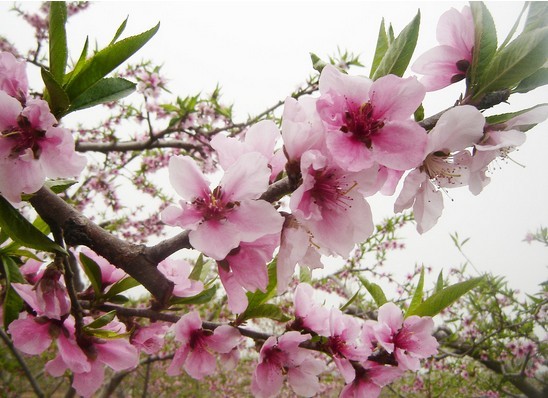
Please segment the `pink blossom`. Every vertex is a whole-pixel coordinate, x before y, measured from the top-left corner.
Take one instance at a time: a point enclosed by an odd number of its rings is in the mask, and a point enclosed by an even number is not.
[[[279,393],[283,382],[283,375],[287,374],[288,382],[295,393],[302,396],[311,397],[318,393],[320,389],[317,375],[323,371],[324,365],[318,360],[313,357],[311,352],[298,345],[312,337],[307,334],[303,335],[295,331],[290,331],[278,338],[271,336],[264,342],[259,355],[259,362],[253,375],[251,390],[255,397],[264,398],[274,397]]]
[[[99,266],[101,273],[101,278],[102,288],[104,289],[108,286],[114,284],[123,278],[128,275],[122,270],[113,265],[107,260],[90,249],[86,247],[81,247],[80,252],[95,262]]]
[[[191,266],[187,261],[180,259],[172,259],[168,258],[158,264],[158,270],[168,279],[174,283],[173,295],[179,297],[191,297],[203,291],[203,282],[189,279],[189,276],[191,272]]]
[[[45,351],[50,346],[52,341],[52,337],[50,334],[50,322],[46,319],[35,317],[26,313],[21,313],[18,319],[11,322],[8,329],[15,347],[26,354],[33,355],[38,355]]]
[[[396,367],[386,366],[379,365],[368,360],[363,366],[359,366],[356,371],[356,377],[344,387],[340,394],[339,398],[376,398],[380,395],[382,387],[391,383],[402,375],[403,371]]]
[[[60,320],[62,317],[70,312],[71,305],[66,288],[60,281],[61,273],[53,268],[47,268],[40,280],[33,286],[28,284],[14,283],[11,285],[18,294],[36,311],[38,315],[43,315],[49,318]]]
[[[284,220],[273,206],[262,200],[256,200],[267,188],[270,174],[265,157],[258,153],[248,153],[243,155],[227,169],[218,187],[211,191],[204,176],[190,157],[179,156],[170,159],[169,168],[171,183],[182,199],[179,207],[171,206],[162,212],[162,220],[168,224],[190,229],[189,239],[194,248],[217,260],[223,260],[233,248],[238,247],[241,242],[252,242],[263,236],[280,232]]]
[[[379,308],[378,317],[378,322],[374,329],[375,335],[379,344],[389,353],[394,353],[399,367],[403,370],[418,370],[420,367],[420,359],[429,357],[437,353],[438,342],[432,335],[434,325],[433,320],[429,317],[410,316],[404,320],[402,311],[393,303],[388,302]]]
[[[346,172],[330,162],[326,157],[316,150],[311,150],[304,153],[301,159],[302,183],[292,195],[290,201],[290,207],[294,216],[309,230],[315,243],[329,252],[343,256],[347,256],[357,242],[365,240],[373,231],[373,224],[371,210],[363,195],[359,192],[362,175]]]
[[[327,129],[327,147],[340,167],[349,171],[359,171],[370,168],[376,163],[394,170],[406,170],[416,166],[423,160],[426,141],[426,131],[410,118],[422,101],[425,95],[424,87],[414,78],[403,79],[393,75],[384,76],[374,82],[366,78],[346,75],[340,72],[333,66],[328,65],[322,70],[319,85],[321,95],[317,103],[317,110]]]
[[[30,258],[18,269],[21,273],[29,283],[34,284],[41,278],[45,269],[41,266],[43,266],[43,262]]]
[[[313,299],[315,291],[308,283],[301,283],[296,287],[294,295],[295,320],[292,324],[292,329],[307,332],[313,332],[325,336],[329,334],[329,310]]]
[[[144,327],[139,326],[131,338],[131,344],[140,350],[150,355],[157,353],[164,346],[164,338],[169,326],[159,322],[156,322]]]
[[[284,159],[282,162],[278,159],[279,155],[275,155],[276,144],[281,138],[279,129],[272,120],[264,120],[254,124],[246,131],[244,141],[234,137],[229,137],[218,134],[214,136],[210,143],[213,148],[217,153],[221,167],[226,170],[241,156],[246,153],[257,152],[263,155],[267,161],[271,171],[270,181],[273,181],[282,170],[284,165]],[[283,154],[278,151],[279,154]]]
[[[172,326],[175,332],[175,340],[183,344],[176,351],[173,359],[167,371],[167,374],[173,376],[180,374],[182,367],[192,377],[196,379],[201,379],[206,376],[213,374],[216,368],[216,362],[214,353],[226,354],[231,352],[241,341],[241,336],[238,330],[230,326],[226,325],[219,326],[212,332],[208,330],[202,329],[202,322],[198,313],[195,310],[182,316],[177,323]]]
[[[470,7],[466,6],[460,12],[453,8],[443,14],[440,18],[437,27],[437,39],[440,45],[431,49],[419,57],[412,66],[413,71],[424,75],[420,82],[426,87],[427,91],[434,91],[440,89],[465,78],[472,62],[472,54],[475,41],[475,30],[474,23]]]
[[[424,233],[434,226],[441,215],[443,208],[443,197],[438,188],[452,188],[467,185],[469,181],[472,156],[466,148],[470,148],[482,138],[485,121],[483,115],[472,106],[458,106],[444,113],[428,135],[427,155],[422,164],[407,175],[402,189],[394,205],[394,212],[400,212],[412,206],[419,233]]]
[[[12,202],[20,202],[22,193],[32,194],[41,188],[46,178],[64,178],[77,176],[86,165],[86,157],[75,152],[73,138],[68,130],[54,126],[56,120],[50,112],[47,102],[37,99],[26,100],[25,108],[16,98],[9,96],[5,91],[0,91],[0,107],[2,111],[0,118],[0,193]]]
[[[526,139],[525,131],[535,125],[544,121],[548,116],[548,105],[542,105],[533,108],[512,118],[505,123],[490,125],[486,126],[484,138],[475,147],[476,151],[472,159],[471,172],[469,187],[471,192],[475,195],[479,194],[486,185],[490,182],[490,178],[486,174],[490,163],[497,158],[507,159],[513,150],[524,143]]]
[[[0,90],[21,101],[25,99],[28,91],[28,82],[26,72],[26,63],[21,61],[17,61],[14,55],[9,52],[0,52]]]
[[[278,246],[280,241],[280,234],[270,234],[262,237],[253,242],[242,242],[238,248],[232,250],[224,260],[218,261],[219,275],[227,293],[228,299],[228,306],[231,311],[235,313],[241,313],[246,309],[248,302],[245,291],[266,290],[268,283],[267,263],[272,259],[274,251]]]

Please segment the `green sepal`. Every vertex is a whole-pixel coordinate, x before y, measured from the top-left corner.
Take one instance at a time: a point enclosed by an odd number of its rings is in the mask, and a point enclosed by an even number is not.
[[[44,234],[24,217],[4,198],[0,196],[0,228],[14,241],[25,247],[31,248],[36,250],[57,253],[68,254],[65,250]]]

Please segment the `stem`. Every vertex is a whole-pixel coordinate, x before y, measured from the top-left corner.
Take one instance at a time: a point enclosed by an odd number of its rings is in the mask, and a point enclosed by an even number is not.
[[[1,327],[0,329],[0,338],[4,341],[8,348],[19,363],[31,385],[36,395],[41,398],[45,398],[45,395],[38,384],[27,365],[23,358],[13,344],[8,336]]]

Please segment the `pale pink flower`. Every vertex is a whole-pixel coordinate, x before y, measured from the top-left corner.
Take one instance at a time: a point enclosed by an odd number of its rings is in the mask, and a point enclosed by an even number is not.
[[[150,355],[157,353],[164,346],[164,338],[169,326],[159,322],[156,322],[144,327],[139,326],[136,331],[131,337],[131,344],[140,350]]]
[[[325,336],[329,334],[329,310],[324,306],[320,304],[314,299],[315,291],[312,286],[306,283],[300,283],[295,290],[294,296],[295,320],[291,325],[292,329],[307,332],[313,332]]]
[[[217,260],[223,260],[233,248],[238,247],[241,242],[252,242],[263,236],[280,232],[284,220],[271,204],[258,198],[267,189],[270,173],[266,160],[260,153],[248,153],[243,155],[227,169],[218,187],[211,190],[204,176],[190,157],[178,156],[170,159],[169,168],[171,183],[179,195],[184,199],[180,201],[180,207],[171,206],[162,212],[162,220],[168,224],[190,229],[189,240],[194,248]]]
[[[265,235],[253,242],[242,242],[237,248],[232,250],[224,260],[218,262],[219,275],[227,293],[228,299],[228,306],[231,311],[235,313],[241,313],[246,309],[248,302],[245,291],[253,292],[257,290],[266,291],[268,283],[267,263],[272,260],[274,250],[278,247],[280,240],[280,234]]]
[[[356,371],[356,377],[344,387],[339,396],[339,398],[376,398],[380,395],[382,387],[391,383],[401,376],[403,372],[402,370],[396,367],[386,366],[379,365],[371,361],[367,361],[363,365],[358,367]]]
[[[179,375],[182,367],[192,377],[196,379],[201,379],[206,376],[213,374],[216,368],[216,360],[214,354],[226,354],[231,352],[241,341],[241,335],[237,329],[227,325],[223,325],[216,328],[213,332],[208,330],[202,329],[202,322],[197,311],[193,311],[182,316],[177,323],[172,326],[175,332],[175,340],[183,344],[176,351],[173,359],[166,373],[172,376]]]
[[[20,202],[22,193],[32,194],[41,188],[46,178],[65,178],[78,176],[87,163],[85,156],[75,152],[73,138],[68,130],[54,126],[56,120],[50,112],[47,102],[37,99],[27,100],[24,108],[18,100],[10,96],[5,91],[0,91],[0,108],[2,112],[0,116],[0,193],[12,202]]]
[[[324,365],[318,360],[314,358],[309,350],[299,347],[302,342],[308,340],[311,336],[307,334],[303,335],[295,331],[290,331],[278,338],[271,336],[264,342],[259,355],[259,362],[253,375],[251,390],[254,396],[260,398],[267,398],[277,396],[283,384],[283,375],[287,374],[288,382],[295,393],[302,396],[311,397],[319,392],[320,387],[317,375],[323,371]]]
[[[61,320],[62,317],[70,312],[71,305],[66,288],[60,281],[62,274],[58,271],[52,268],[48,268],[44,272],[40,280],[33,286],[28,284],[12,283],[11,285],[18,294],[24,300],[36,311],[38,315],[43,315],[51,319]]]
[[[20,313],[18,319],[11,322],[8,329],[15,347],[26,354],[33,355],[38,355],[42,353],[51,345],[52,337],[50,334],[50,327],[51,323],[46,319],[42,318],[37,318],[26,313]]]
[[[371,209],[359,190],[364,177],[360,174],[347,172],[340,168],[319,152],[315,150],[311,150],[304,153],[301,158],[302,183],[292,195],[290,201],[290,206],[292,213],[312,234],[312,241],[329,253],[347,256],[356,243],[364,241],[373,231],[373,225]]]
[[[475,195],[479,194],[486,185],[490,182],[490,178],[486,174],[491,162],[498,158],[507,159],[513,150],[524,143],[526,139],[525,131],[539,123],[543,122],[548,116],[548,105],[541,105],[514,117],[504,123],[485,126],[485,134],[481,141],[475,147],[475,153],[472,159],[471,171],[469,187],[471,192]]]
[[[113,265],[107,260],[90,249],[86,247],[81,247],[79,251],[87,257],[91,259],[99,266],[101,273],[101,278],[102,288],[104,289],[108,286],[113,284],[117,282],[123,278],[128,275],[122,270]]]
[[[190,297],[196,295],[202,291],[203,291],[203,282],[189,279],[189,276],[191,272],[191,266],[187,261],[180,259],[172,259],[168,258],[158,264],[158,269],[166,278],[174,283],[173,295],[179,297]]]
[[[427,154],[422,164],[410,172],[405,179],[403,187],[394,205],[394,212],[400,212],[412,206],[417,227],[418,233],[424,233],[434,226],[442,213],[443,207],[443,197],[438,188],[453,188],[467,185],[469,181],[472,156],[467,148],[471,148],[482,138],[485,121],[483,116],[476,108],[467,105],[453,108],[442,115],[434,128],[428,133]]]
[[[427,358],[437,353],[438,342],[432,334],[434,325],[432,318],[428,317],[410,316],[404,320],[403,314],[400,308],[393,303],[389,302],[379,308],[378,317],[378,323],[374,327],[375,336],[379,344],[389,353],[394,353],[398,366],[403,370],[418,370],[420,367],[420,359]]]
[[[276,146],[281,137],[279,129],[272,120],[264,120],[254,124],[246,131],[244,141],[234,137],[229,137],[219,134],[215,135],[210,143],[213,148],[216,152],[219,158],[219,163],[224,170],[228,169],[241,156],[246,153],[257,152],[263,155],[267,161],[271,171],[270,181],[273,181],[276,177],[283,169],[284,163],[284,158],[281,163],[279,157],[276,153],[281,154],[283,159],[283,153],[279,151],[276,152]]]
[[[26,63],[22,61],[17,61],[14,55],[9,52],[0,52],[0,90],[5,92],[10,96],[22,101],[26,98],[28,90],[28,83],[26,71]]]
[[[427,91],[434,91],[445,87],[464,79],[467,75],[470,66],[472,62],[472,54],[475,41],[475,30],[473,18],[470,8],[466,5],[460,12],[453,8],[443,14],[440,18],[437,27],[437,39],[440,45],[431,49],[419,57],[411,67],[414,72],[424,75],[420,82],[425,86]]]
[[[317,102],[317,110],[327,129],[326,144],[331,154],[340,167],[349,171],[359,171],[373,167],[375,163],[396,170],[405,170],[415,167],[423,160],[426,141],[426,131],[410,118],[421,103],[425,95],[424,87],[414,78],[403,79],[394,75],[383,76],[374,82],[364,77],[350,76],[339,72],[335,67],[328,65],[322,70],[319,85],[321,95]]]
[[[338,369],[347,383],[351,382],[355,377],[355,370],[351,361],[361,362],[367,360],[371,352],[371,348],[369,344],[363,344],[360,322],[354,317],[344,314],[337,308],[331,308],[329,316],[329,329],[328,340],[326,344],[327,348],[333,359]]]

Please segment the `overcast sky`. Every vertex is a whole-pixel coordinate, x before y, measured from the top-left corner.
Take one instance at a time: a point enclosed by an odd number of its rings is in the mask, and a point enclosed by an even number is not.
[[[70,19],[68,26],[69,48],[73,58],[78,56],[87,35],[102,46],[109,42],[118,25],[129,15],[127,34],[139,33],[161,22],[160,31],[132,61],[147,57],[163,65],[164,74],[170,79],[169,88],[173,93],[183,96],[201,91],[210,93],[218,82],[223,88],[225,101],[234,103],[237,116],[258,113],[291,93],[312,71],[309,52],[313,52],[324,58],[337,52],[337,47],[360,55],[365,69],[352,71],[368,75],[381,18],[392,23],[397,34],[421,10],[421,29],[415,57],[436,45],[435,30],[439,16],[451,7],[461,9],[466,2],[300,2],[296,1],[210,2],[101,2],[93,4],[89,10]],[[452,244],[449,234],[457,231],[461,237],[471,237],[464,248],[478,270],[508,276],[512,286],[534,293],[539,283],[547,279],[548,249],[538,244],[530,245],[522,241],[527,232],[536,230],[541,225],[548,226],[547,196],[548,192],[546,154],[548,147],[547,122],[528,133],[527,142],[511,157],[525,167],[501,161],[493,171],[491,184],[476,198],[466,189],[454,189],[446,196],[444,213],[437,226],[421,237],[411,228],[403,234],[408,250],[393,254],[389,263],[396,273],[407,274],[416,262],[432,266],[436,269],[460,264],[464,261]],[[8,11],[11,2],[0,2],[0,33],[24,48],[32,43],[32,31]],[[486,2],[496,22],[501,43],[522,8],[522,2]],[[427,116],[451,105],[465,87],[462,83],[428,96],[424,104]],[[511,104],[498,106],[495,113],[510,112],[548,101],[548,89],[541,88],[526,96],[516,96],[510,99]],[[390,213],[395,198],[373,197],[370,202],[377,222]]]

